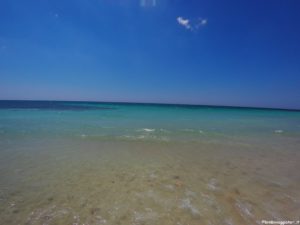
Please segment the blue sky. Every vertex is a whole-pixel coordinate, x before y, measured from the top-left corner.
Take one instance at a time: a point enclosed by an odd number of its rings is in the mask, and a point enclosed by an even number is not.
[[[0,0],[0,99],[31,99],[145,102],[223,105],[300,108],[300,0],[264,0],[238,1],[211,0],[207,1],[167,0],[75,0],[71,1],[61,0]]]

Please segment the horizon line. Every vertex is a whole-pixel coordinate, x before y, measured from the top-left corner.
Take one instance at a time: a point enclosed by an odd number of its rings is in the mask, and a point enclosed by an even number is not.
[[[0,99],[0,101],[31,101],[40,102],[44,101],[49,102],[81,102],[98,103],[102,103],[123,104],[128,104],[147,105],[151,105],[180,106],[202,107],[206,107],[227,108],[237,108],[265,110],[278,110],[291,111],[295,111],[299,112],[300,108],[290,108],[272,107],[252,106],[229,105],[220,105],[204,104],[184,103],[168,103],[148,102],[137,102],[131,101],[133,102],[127,101],[105,101],[85,100],[44,100],[24,99]]]

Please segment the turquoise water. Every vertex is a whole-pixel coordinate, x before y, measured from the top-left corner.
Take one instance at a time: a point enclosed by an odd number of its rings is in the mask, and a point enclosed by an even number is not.
[[[0,221],[6,224],[179,224],[260,224],[261,219],[298,220],[300,213],[300,111],[197,106],[70,102],[0,101]]]
[[[66,102],[65,105],[72,105],[75,109],[46,109],[42,108],[16,109],[3,109],[0,111],[1,127],[1,134],[8,136],[44,135],[51,136],[82,137],[102,139],[135,139],[164,141],[196,141],[208,138],[216,137],[242,137],[245,135],[253,137],[261,135],[271,137],[279,133],[283,136],[298,137],[300,130],[300,112],[294,111],[230,108],[154,105],[86,103],[76,103]],[[83,106],[87,108],[76,110],[76,106]],[[91,104],[93,108],[88,108]]]

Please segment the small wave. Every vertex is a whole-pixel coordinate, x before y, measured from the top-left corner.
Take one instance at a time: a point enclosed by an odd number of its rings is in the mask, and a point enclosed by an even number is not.
[[[154,132],[155,130],[156,129],[145,128],[141,129],[146,132]]]
[[[123,135],[119,137],[119,138],[127,140],[136,141],[140,140],[147,141],[159,141],[166,142],[170,141],[169,138],[163,136],[149,135]]]
[[[170,138],[165,136],[155,135],[148,133],[141,133],[137,134],[126,134],[122,135],[122,134],[117,135],[111,134],[93,134],[95,135],[87,134],[89,135],[85,134],[74,135],[77,137],[82,139],[91,140],[113,140],[118,141],[116,140],[127,141],[146,141],[165,142],[169,142],[170,140]]]
[[[283,130],[274,130],[274,133],[283,133]]]
[[[192,133],[196,133],[195,134],[197,133],[202,134],[204,133],[204,131],[199,129],[200,130],[196,129],[193,129],[188,128],[184,129],[181,129],[182,132]]]

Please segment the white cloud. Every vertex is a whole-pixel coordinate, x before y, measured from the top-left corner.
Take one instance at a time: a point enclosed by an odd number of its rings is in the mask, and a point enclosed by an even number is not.
[[[206,26],[208,21],[209,20],[200,18],[199,19],[195,21],[195,20],[193,21],[189,19],[186,19],[182,17],[177,17],[177,21],[179,24],[180,25],[184,27],[189,30],[194,31],[200,28],[201,27]]]
[[[192,28],[190,24],[189,25],[190,21],[187,19],[182,18],[184,17],[177,17],[177,22],[181,25],[185,27],[187,29],[191,29]]]

